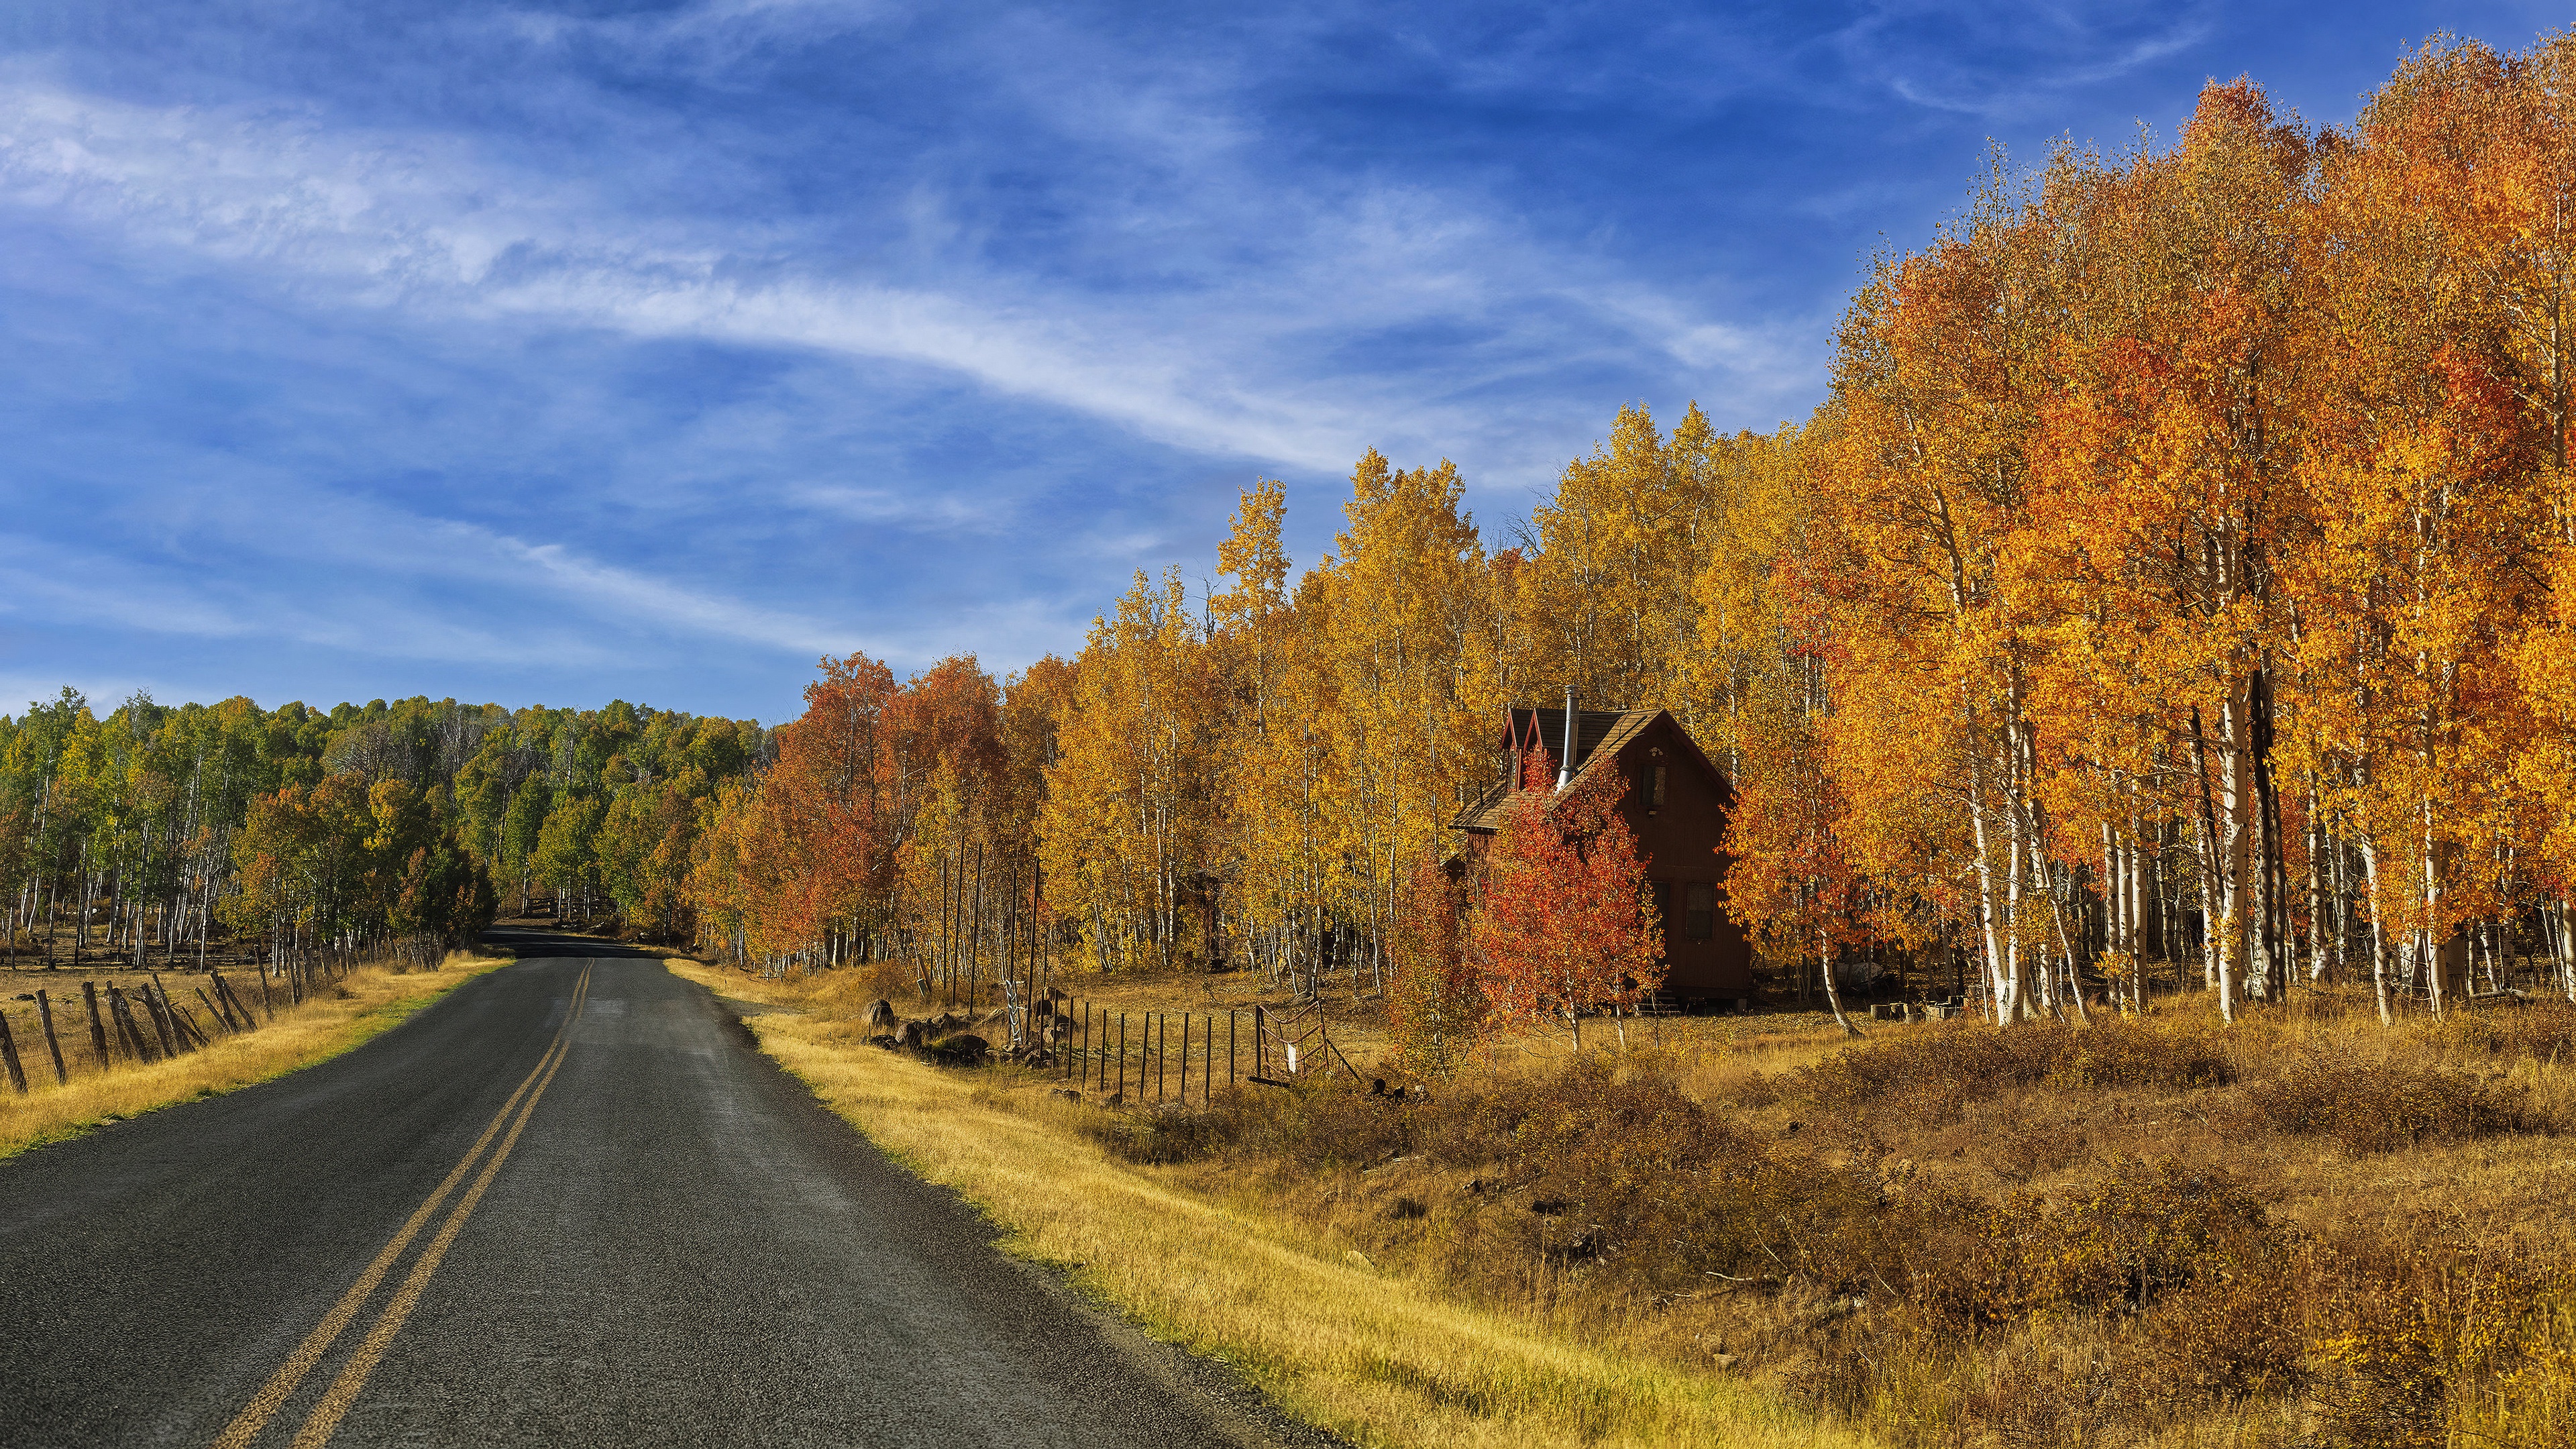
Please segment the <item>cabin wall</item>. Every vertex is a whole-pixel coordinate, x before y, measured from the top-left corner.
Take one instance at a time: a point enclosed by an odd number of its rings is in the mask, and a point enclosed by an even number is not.
[[[1620,810],[1635,835],[1664,916],[1665,994],[1684,999],[1733,999],[1752,995],[1754,954],[1748,937],[1723,909],[1723,879],[1732,860],[1720,849],[1734,797],[1723,778],[1701,767],[1699,752],[1680,738],[1668,716],[1643,732],[1622,751],[1618,763],[1629,784]],[[1693,935],[1692,886],[1705,890],[1707,935]],[[1651,801],[1652,768],[1659,763],[1665,767],[1665,796],[1660,807]]]

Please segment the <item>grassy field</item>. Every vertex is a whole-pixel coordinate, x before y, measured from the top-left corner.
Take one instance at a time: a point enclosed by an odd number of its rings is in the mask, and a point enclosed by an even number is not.
[[[211,1038],[207,1048],[146,1064],[119,1058],[103,1071],[91,1048],[80,988],[82,980],[123,988],[130,1000],[149,977],[139,972],[0,971],[0,1009],[5,1011],[31,1090],[22,1097],[0,1085],[0,1159],[155,1109],[249,1086],[318,1062],[360,1045],[484,971],[508,964],[509,959],[455,954],[437,972],[396,971],[384,966],[367,966],[310,994],[302,1005],[289,1005],[282,991],[273,995],[275,1018],[237,1037],[218,1032],[190,988],[203,982],[165,971],[160,978],[174,1000],[190,1008]],[[39,987],[49,992],[70,1081],[58,1086],[46,1048],[32,995]],[[254,1010],[262,1009],[255,971],[228,971],[225,978]]]
[[[855,1126],[928,1178],[960,1190],[1007,1230],[1009,1250],[1070,1270],[1079,1284],[1166,1339],[1236,1364],[1291,1411],[1363,1443],[1434,1446],[1649,1445],[1838,1446],[1869,1441],[1720,1370],[1632,1352],[1614,1338],[1566,1333],[1542,1311],[1508,1311],[1463,1300],[1369,1258],[1344,1213],[1283,1211],[1205,1170],[1130,1163],[1081,1128],[1099,1109],[1063,1101],[1044,1073],[942,1071],[864,1045],[857,1026],[865,989],[857,977],[770,980],[675,959],[670,968],[725,995],[789,1008],[748,1018],[763,1047]]]
[[[2192,995],[2092,1027],[1879,1024],[1850,1046],[1818,1015],[1672,1019],[1632,1026],[1624,1053],[1601,1031],[1580,1063],[1558,1041],[1509,1042],[1401,1104],[1354,1089],[1216,1091],[1214,1103],[1117,1109],[1067,1100],[1047,1072],[941,1070],[864,1046],[856,1019],[879,987],[853,972],[776,981],[674,961],[721,992],[790,1008],[750,1020],[763,1045],[873,1139],[987,1207],[1020,1252],[1057,1264],[1165,1337],[1243,1364],[1289,1408],[1370,1444],[1883,1443],[1914,1445],[2542,1446],[2576,1442],[2576,1153],[2560,1133],[2576,1116],[2576,1009],[2546,1001],[2379,1027],[2364,1003],[2321,991],[2227,1029]],[[1134,1014],[1242,1008],[1223,981],[1130,979],[1076,994]],[[1334,1031],[1369,1073],[1377,1038],[1360,1003]]]

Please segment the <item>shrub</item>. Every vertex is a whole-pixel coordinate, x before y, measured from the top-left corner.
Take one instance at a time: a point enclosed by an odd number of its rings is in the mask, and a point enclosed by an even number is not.
[[[2516,1059],[2526,1056],[2543,1061],[2576,1061],[2576,1003],[2544,999],[2513,1008],[2452,1012],[2437,1030],[2460,1044],[2501,1058]]]
[[[2459,1140],[2529,1127],[2524,1101],[2519,1091],[2460,1073],[2406,1064],[2354,1065],[2319,1057],[2297,1060],[2275,1080],[2257,1085],[2250,1094],[2250,1107],[2257,1121],[2285,1134],[2328,1137],[2353,1153],[2391,1150],[2428,1141]]]
[[[2226,1172],[2190,1169],[2166,1160],[2124,1165],[2082,1193],[2061,1200],[2043,1215],[2044,1230],[2033,1238],[2046,1256],[2032,1266],[2033,1300],[2037,1305],[2142,1308],[2226,1262],[2267,1257],[2275,1245],[2261,1202]]]
[[[2059,1027],[2003,1029],[1977,1024],[1962,1024],[1880,1040],[1845,1049],[1792,1075],[1787,1090],[1829,1105],[1857,1107],[1900,1098],[1910,1111],[1947,1114],[1970,1098],[1990,1094],[1999,1087],[2030,1085],[2045,1078],[2057,1060]]]
[[[2495,1378],[2533,1365],[2535,1348],[2545,1353],[2573,1275],[2562,1264],[2506,1246],[2476,1241],[2453,1222],[2427,1216],[2381,1238],[2344,1242],[2317,1254],[2325,1333],[2312,1347],[2322,1373],[2316,1400],[2325,1444],[2336,1446],[2433,1446],[2454,1442],[2452,1416],[2463,1408],[2495,1402]],[[2541,1398],[2557,1397],[2556,1383],[2535,1384]]]
[[[2048,1079],[2063,1085],[2188,1088],[2226,1085],[2237,1079],[2233,1065],[2205,1031],[2186,1026],[2164,1026],[2117,1019],[2065,1034],[2064,1048]]]
[[[2222,1254],[2164,1300],[2143,1321],[2149,1381],[2170,1398],[2239,1401],[2298,1388],[2310,1380],[2305,1364],[2308,1342],[2300,1312],[2296,1266],[2284,1247],[2259,1240],[2240,1240],[2237,1251]]]
[[[1238,1102],[1222,1102],[1204,1107],[1172,1101],[1139,1113],[1084,1110],[1075,1122],[1084,1135],[1103,1144],[1112,1154],[1132,1162],[1167,1164],[1203,1160],[1220,1154],[1242,1141],[1247,1118]]]
[[[2196,1031],[2115,1019],[2085,1028],[2038,1022],[2004,1028],[1969,1022],[1850,1047],[1791,1076],[1785,1090],[1832,1105],[1859,1107],[1893,1100],[1915,1114],[1950,1115],[1972,1098],[1991,1095],[1999,1089],[2049,1083],[2070,1086],[2215,1086],[2234,1081],[2235,1071],[2213,1042]]]
[[[1246,1089],[1246,1145],[1267,1153],[1302,1172],[1373,1166],[1416,1150],[1416,1119],[1426,1108],[1399,1097],[1373,1095],[1346,1078],[1331,1078],[1290,1089]]]
[[[2050,1198],[2024,1192],[1990,1204],[1964,1195],[1907,1194],[1901,1236],[1916,1304],[1930,1319],[1976,1332],[2047,1312],[2142,1310],[2213,1271],[2268,1261],[2281,1253],[2283,1241],[2250,1191],[2226,1174],[2166,1162],[2126,1164],[2081,1191]]]

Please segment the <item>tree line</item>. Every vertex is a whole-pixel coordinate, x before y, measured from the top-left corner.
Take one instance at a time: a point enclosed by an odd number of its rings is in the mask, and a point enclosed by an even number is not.
[[[613,908],[649,929],[687,935],[686,892],[702,816],[718,787],[758,767],[770,746],[756,722],[703,719],[616,702],[602,710],[520,709],[419,698],[317,710],[297,702],[266,711],[247,698],[170,707],[139,693],[101,718],[76,690],[0,721],[0,888],[7,892],[0,948],[20,964],[174,960],[245,950],[270,963],[318,952],[401,951],[429,964],[485,927],[509,895],[523,913],[533,891],[552,895],[559,916],[582,916]]]
[[[1285,978],[1389,990],[1420,864],[1449,850],[1456,811],[1501,777],[1494,739],[1510,702],[1670,708],[1737,781],[1726,904],[1780,964],[1832,989],[1837,958],[1866,945],[1946,958],[2004,1019],[2141,997],[2158,966],[2234,1011],[2338,970],[2375,984],[2383,1010],[2537,953],[2565,967],[2569,867],[2576,862],[2576,507],[2567,469],[2576,162],[2565,98],[2576,41],[2549,36],[2518,55],[2447,41],[2409,56],[2347,127],[2281,117],[2251,82],[2209,86],[2177,140],[2109,156],[2065,146],[2031,176],[1996,175],[1926,247],[1880,261],[1841,322],[1829,398],[1801,424],[1722,435],[1694,405],[1668,430],[1633,406],[1531,515],[1488,544],[1451,464],[1403,469],[1372,452],[1359,463],[1333,552],[1298,573],[1282,545],[1283,488],[1247,491],[1205,586],[1145,575],[1096,622],[1081,654],[997,683],[965,658],[901,687],[871,660],[838,661],[781,740],[781,780],[743,782],[716,913],[772,950],[843,955],[889,939],[1000,964],[1013,943],[1094,970],[1244,961]]]

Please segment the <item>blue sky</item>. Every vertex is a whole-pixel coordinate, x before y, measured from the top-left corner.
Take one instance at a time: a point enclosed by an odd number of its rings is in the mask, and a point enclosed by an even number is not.
[[[1964,197],[1991,138],[2034,163],[2057,134],[2122,146],[2143,122],[2170,133],[2205,78],[2250,74],[2313,121],[2344,121],[2410,42],[2444,29],[2517,48],[2566,14],[2538,5],[1400,5],[1024,7],[719,0],[675,5],[7,0],[0,39],[0,702],[77,685],[97,698],[361,700],[410,694],[566,705],[622,697],[701,712],[788,716],[816,655],[862,648],[908,670],[963,650],[1002,670],[1071,648],[1138,567],[1204,573],[1239,488],[1283,477],[1300,564],[1329,544],[1352,460],[1373,445],[1404,466],[1456,458],[1491,539],[1633,400],[1670,419],[1695,398],[1724,427],[1768,428],[1820,399],[1833,321],[1876,247],[1920,245]]]

